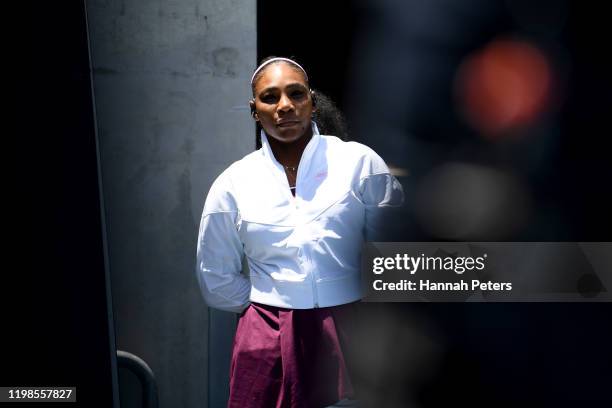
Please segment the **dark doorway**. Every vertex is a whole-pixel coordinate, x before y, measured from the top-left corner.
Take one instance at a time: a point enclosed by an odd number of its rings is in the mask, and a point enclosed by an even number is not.
[[[30,28],[25,35],[29,40],[27,55],[14,61],[24,75],[21,82],[20,129],[13,136],[18,142],[10,154],[18,181],[9,201],[11,205],[11,250],[8,255],[11,271],[5,271],[10,283],[3,285],[3,321],[12,322],[7,344],[2,347],[2,384],[14,386],[75,386],[78,406],[113,406],[113,385],[116,381],[114,339],[110,300],[104,256],[103,225],[99,186],[94,105],[90,72],[86,15],[84,1],[39,3],[20,18]]]

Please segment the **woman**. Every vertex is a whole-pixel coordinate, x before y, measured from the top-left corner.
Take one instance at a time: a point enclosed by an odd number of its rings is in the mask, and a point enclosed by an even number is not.
[[[234,163],[215,180],[206,199],[199,232],[197,274],[203,296],[210,307],[241,313],[234,342],[230,379],[229,407],[323,407],[355,394],[347,371],[342,345],[347,340],[344,328],[354,302],[360,301],[360,248],[365,236],[374,226],[379,207],[400,205],[403,199],[402,189],[380,157],[366,146],[353,142],[344,142],[337,137],[320,135],[313,116],[319,107],[305,71],[297,62],[286,58],[268,58],[256,69],[251,80],[253,98],[250,102],[253,119],[261,126],[261,148]],[[241,274],[243,255],[248,260],[249,280]]]

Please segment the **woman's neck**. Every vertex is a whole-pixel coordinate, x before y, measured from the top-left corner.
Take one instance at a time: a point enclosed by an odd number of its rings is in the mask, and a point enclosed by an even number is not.
[[[268,142],[276,160],[284,166],[297,167],[301,158],[302,154],[312,137],[312,127],[305,132],[305,134],[295,141],[288,143],[281,142],[271,137],[268,137]]]

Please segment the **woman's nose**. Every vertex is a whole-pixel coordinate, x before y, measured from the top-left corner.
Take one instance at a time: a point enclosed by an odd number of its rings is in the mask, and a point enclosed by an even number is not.
[[[291,100],[287,95],[283,93],[280,97],[279,103],[278,105],[278,109],[282,111],[288,111],[294,109],[294,107]]]

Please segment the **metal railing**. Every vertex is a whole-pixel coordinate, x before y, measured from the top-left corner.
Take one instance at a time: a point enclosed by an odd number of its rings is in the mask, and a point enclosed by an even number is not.
[[[133,373],[139,380],[142,386],[142,394],[143,408],[158,408],[158,398],[156,380],[153,372],[146,362],[137,356],[131,353],[119,350],[117,350],[117,359],[118,367],[127,369]]]

